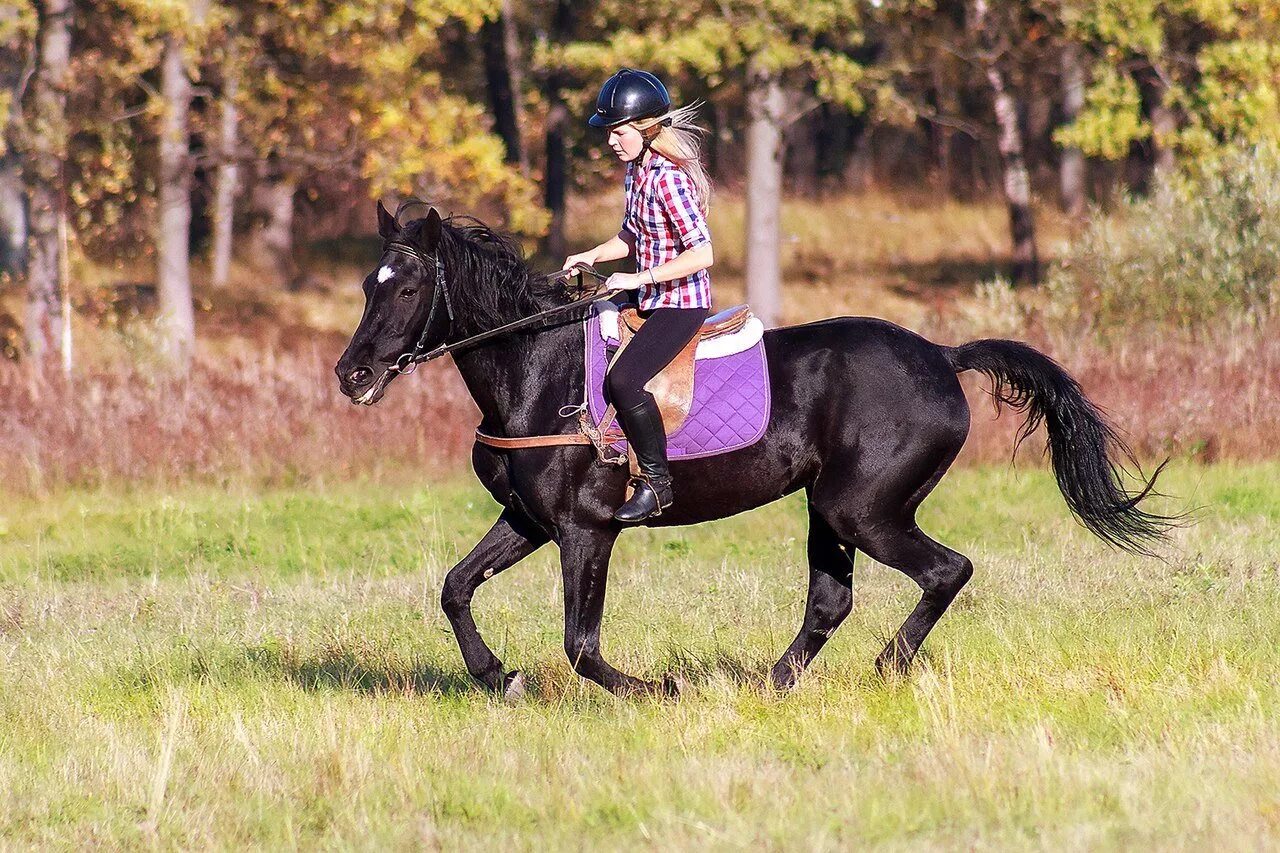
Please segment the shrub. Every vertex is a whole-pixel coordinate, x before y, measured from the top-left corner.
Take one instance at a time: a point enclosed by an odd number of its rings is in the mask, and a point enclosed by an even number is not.
[[[1274,315],[1280,287],[1280,150],[1264,147],[1234,153],[1201,168],[1197,175],[1180,175],[1161,182],[1150,198],[1125,200],[1113,215],[1095,217],[1049,276],[1054,307],[1065,316],[1077,316],[1103,330],[1154,325],[1192,330],[1244,320],[1254,325]]]

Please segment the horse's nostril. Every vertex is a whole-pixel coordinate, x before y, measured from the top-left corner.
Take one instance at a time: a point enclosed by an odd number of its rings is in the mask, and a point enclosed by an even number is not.
[[[361,367],[352,371],[348,376],[349,381],[354,385],[364,385],[372,379],[372,370],[366,367]]]

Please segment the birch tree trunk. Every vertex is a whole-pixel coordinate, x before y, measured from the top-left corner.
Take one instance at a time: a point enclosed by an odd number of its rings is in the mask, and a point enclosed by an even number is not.
[[[192,85],[184,63],[185,35],[180,31],[173,31],[165,36],[161,67],[161,91],[164,109],[160,124],[157,253],[157,275],[160,307],[159,328],[162,350],[173,366],[184,373],[189,367],[194,350],[194,315],[190,274],[189,234],[191,219],[191,201],[192,165],[190,156],[188,120],[192,95]]]
[[[519,56],[517,35],[511,0],[503,0],[499,15],[494,20],[485,22],[480,31],[490,105],[494,118],[496,131],[505,144],[505,162],[518,165],[522,172],[527,172],[527,160],[521,138],[522,112],[520,98],[522,87],[518,61]]]
[[[19,158],[10,149],[0,159],[0,273],[6,272],[18,278],[24,277],[26,270],[28,230],[27,204]]]
[[[1086,201],[1086,161],[1083,153],[1078,147],[1070,146],[1063,149],[1060,167],[1061,202],[1064,211],[1072,218],[1080,218],[1084,213]],[[1061,56],[1061,72],[1064,120],[1067,125],[1074,122],[1084,106],[1086,81],[1080,46],[1073,42],[1066,45]]]
[[[1002,165],[1002,185],[1009,213],[1012,248],[1012,277],[1015,282],[1037,282],[1039,274],[1038,254],[1035,239],[1034,215],[1031,206],[1030,179],[1025,159],[1023,136],[1018,122],[1019,112],[1017,103],[998,55],[1000,40],[994,37],[987,0],[972,0],[971,21],[976,31],[983,55],[982,64],[993,97],[995,118],[999,133],[997,143]]]
[[[1168,102],[1168,88],[1158,74],[1153,73],[1151,86],[1154,91],[1154,97],[1150,112],[1150,119],[1154,152],[1153,170],[1156,177],[1166,176],[1173,172],[1176,166],[1175,152],[1171,144],[1178,128],[1177,116]]]
[[[281,285],[291,288],[296,287],[299,271],[294,256],[294,242],[293,238],[295,198],[298,188],[298,180],[286,173],[267,165],[253,188],[252,201],[257,222],[251,231],[250,250],[255,266],[273,272]]]
[[[38,5],[38,59],[32,84],[33,112],[25,123],[28,145],[26,177],[29,197],[29,227],[30,231],[27,285],[28,297],[25,321],[26,344],[33,362],[41,365],[68,347],[59,293],[66,287],[59,226],[63,203],[62,168],[67,136],[66,107],[73,7],[70,0],[42,0]]]
[[[27,199],[23,183],[22,162],[17,150],[17,129],[21,122],[21,107],[23,82],[34,48],[17,39],[0,43],[0,88],[9,95],[9,108],[6,114],[0,115],[0,147],[4,153],[0,155],[0,273],[8,273],[21,280],[25,276],[28,232]],[[18,20],[19,11],[16,5],[0,8],[0,27],[8,29]]]
[[[220,101],[221,110],[219,140],[220,159],[216,174],[213,211],[212,284],[216,287],[224,287],[228,282],[232,257],[235,201],[239,190],[239,164],[236,158],[239,116],[236,102],[239,86],[238,58],[231,52],[224,67],[224,87]]]
[[[747,300],[767,328],[773,326],[780,320],[781,298],[780,238],[780,216],[785,98],[778,74],[762,68],[754,58],[748,63],[747,74],[746,191],[746,238],[745,268]]]

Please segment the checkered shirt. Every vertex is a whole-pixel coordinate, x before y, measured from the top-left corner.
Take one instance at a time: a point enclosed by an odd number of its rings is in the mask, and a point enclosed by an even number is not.
[[[649,165],[641,169],[638,158],[628,163],[625,180],[626,210],[621,227],[634,236],[637,270],[642,273],[677,257],[682,252],[711,242],[710,231],[698,206],[693,181],[677,164],[656,152],[651,152]],[[652,285],[646,282],[639,287],[639,309],[665,307],[712,307],[709,272],[705,269],[685,277]]]

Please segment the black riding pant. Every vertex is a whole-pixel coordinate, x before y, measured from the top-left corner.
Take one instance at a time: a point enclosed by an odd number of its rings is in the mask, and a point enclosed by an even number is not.
[[[619,410],[631,409],[654,398],[643,386],[670,363],[699,330],[702,323],[710,313],[708,308],[682,308],[662,307],[640,312],[645,321],[607,372],[605,384],[605,398]]]

